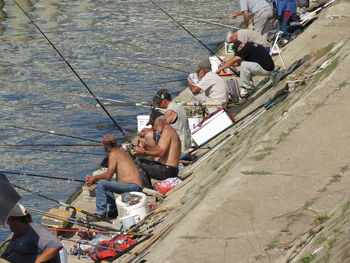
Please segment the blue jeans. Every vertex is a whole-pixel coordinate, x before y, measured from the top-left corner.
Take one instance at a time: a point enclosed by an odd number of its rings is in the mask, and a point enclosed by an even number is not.
[[[107,213],[107,207],[109,211],[116,211],[116,208],[117,209],[115,200],[114,193],[121,194],[125,192],[138,191],[142,191],[142,188],[138,185],[134,183],[123,183],[115,181],[101,180],[100,179],[97,183],[96,192],[96,213],[101,215]]]

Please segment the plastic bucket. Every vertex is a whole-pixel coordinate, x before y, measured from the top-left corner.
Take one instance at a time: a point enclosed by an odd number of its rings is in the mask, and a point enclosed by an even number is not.
[[[135,222],[137,223],[138,221],[143,219],[149,212],[149,210],[147,202],[147,196],[144,194],[140,192],[130,192],[131,194],[140,196],[141,198],[137,204],[132,205],[122,202],[121,195],[119,195],[116,199],[117,211],[118,209],[118,214],[120,218],[130,216],[135,216]]]

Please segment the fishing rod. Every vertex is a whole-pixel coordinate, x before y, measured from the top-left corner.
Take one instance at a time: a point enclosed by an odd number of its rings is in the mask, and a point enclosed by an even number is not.
[[[52,146],[57,147],[99,147],[102,145],[98,144],[2,144],[4,145],[0,145],[0,147],[22,147],[33,146],[50,147]]]
[[[85,180],[76,179],[67,177],[49,176],[45,175],[41,175],[29,173],[25,173],[9,171],[0,171],[1,172],[6,174],[10,174],[23,176],[38,177],[52,179],[65,180],[69,182],[80,182],[85,183]]]
[[[59,55],[63,60],[66,64],[81,82],[91,95],[98,103],[110,119],[119,130],[126,139],[132,144],[132,140],[128,137],[124,131],[118,124],[107,110],[96,96],[79,75],[65,58],[45,34],[37,25],[34,21],[24,9],[18,4],[16,0],[13,0],[14,2],[26,16],[44,37]]]
[[[240,30],[240,28],[229,25],[224,24],[216,22],[209,21],[204,19],[197,18],[190,16],[180,15],[180,17],[182,17],[186,19],[190,19],[201,22],[215,25],[227,28],[238,30]]]
[[[100,143],[100,141],[90,139],[86,138],[84,138],[76,136],[68,135],[60,133],[56,133],[54,130],[46,131],[41,130],[37,129],[24,127],[14,126],[10,126],[6,128],[23,130],[32,131],[40,133],[48,134],[57,136],[70,138],[77,139],[85,141],[95,142],[96,143]]]
[[[106,226],[99,225],[88,221],[82,218],[65,217],[49,213],[39,210],[27,207],[26,209],[30,212],[34,213],[51,218],[61,220],[68,221],[69,223],[77,225],[88,228],[92,228],[98,230],[105,231],[109,231],[118,232],[118,230],[114,228]]]
[[[213,55],[218,58],[222,63],[223,61],[218,55],[217,56],[213,50],[212,50],[199,39],[192,33],[187,29],[178,21],[172,16],[168,13],[156,3],[152,0],[147,0],[149,1],[166,15],[170,18],[183,29],[189,34],[196,40],[204,47]],[[238,74],[234,69],[230,67],[230,68],[234,73],[237,76],[239,76],[239,72]]]
[[[84,155],[102,156],[105,156],[105,154],[97,153],[84,152],[74,151],[69,151],[61,150],[57,149],[57,150],[44,149],[26,148],[20,148],[14,147],[11,149],[21,150],[37,152],[50,152],[63,153],[67,154]],[[4,148],[12,148],[8,146],[7,146]],[[3,148],[1,145],[0,148]]]
[[[132,57],[134,58],[126,57],[120,57],[123,59],[131,60],[147,64],[152,65],[163,68],[172,70],[177,71],[183,73],[189,74],[192,72],[190,72],[183,70],[167,66],[162,65],[155,63],[146,61],[139,59]]]
[[[89,216],[96,218],[108,223],[113,224],[110,220],[100,218],[95,214],[89,212],[80,208],[70,205],[55,199],[39,193],[20,186],[12,183],[10,184],[16,188],[17,188],[30,193],[36,196],[49,200],[58,204],[82,213]]]
[[[180,156],[180,160],[184,159],[190,155],[195,151],[202,147],[211,141],[215,138],[220,135],[225,131],[236,125],[250,116],[255,113],[258,112],[257,116],[260,116],[260,112],[257,111],[262,110],[261,112],[263,112],[267,110],[273,106],[275,104],[284,99],[288,96],[288,91],[287,89],[283,89],[279,91],[271,98],[270,98],[260,105],[242,117],[238,119],[221,132],[217,134],[213,137],[199,145],[193,148],[193,149],[186,153]],[[239,132],[240,132],[242,128],[240,126],[236,131],[231,134],[231,137],[235,135]],[[249,120],[249,124],[250,122],[252,120]],[[245,125],[244,128],[247,124],[243,124]],[[211,149],[207,151],[209,152],[212,148]]]

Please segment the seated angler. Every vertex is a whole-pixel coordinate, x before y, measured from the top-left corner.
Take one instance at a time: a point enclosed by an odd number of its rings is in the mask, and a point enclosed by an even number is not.
[[[169,124],[175,129],[179,136],[181,141],[182,151],[183,153],[191,147],[191,132],[189,128],[188,118],[185,109],[180,105],[173,101],[171,95],[167,89],[162,89],[157,92],[157,95],[153,99],[153,103],[157,106],[161,108],[166,110],[164,114],[167,122]]]
[[[59,252],[63,246],[57,238],[51,234],[47,228],[39,224],[32,222],[32,218],[23,205],[18,203],[15,206],[10,213],[7,222],[12,232],[13,232],[13,236],[10,240],[8,245],[3,253],[0,257],[0,261],[5,258],[8,262],[15,263],[37,263],[41,262],[52,263],[57,263],[61,262]]]
[[[222,65],[218,68],[217,73],[229,67],[233,67],[240,66],[240,75],[242,88],[241,91],[241,96],[244,97],[255,88],[254,87],[252,77],[255,76],[266,76],[272,73],[275,67],[274,63],[271,57],[264,47],[258,44],[252,42],[248,42],[244,44],[237,40],[234,44],[235,56],[222,63]]]
[[[127,152],[117,146],[117,139],[112,135],[105,135],[102,140],[102,144],[108,155],[108,167],[106,172],[96,176],[86,176],[86,184],[89,186],[93,184],[97,184],[96,191],[96,211],[95,216],[87,216],[87,221],[99,221],[98,217],[103,220],[109,219],[117,217],[117,210],[114,193],[121,194],[125,192],[137,191],[141,191],[144,184],[137,167],[135,163]],[[117,177],[115,181],[111,179],[115,173]]]
[[[160,135],[159,141],[154,145],[147,144],[139,146],[135,148],[135,152],[143,155],[148,156],[155,157],[156,161],[143,158],[139,158],[136,160],[138,165],[145,173],[149,177],[158,180],[164,180],[171,177],[176,177],[178,173],[179,158],[181,153],[181,142],[179,137],[175,129],[168,124],[165,117],[161,112],[155,110],[151,113],[149,121],[147,125],[152,125],[153,132]],[[146,133],[146,138],[148,136]]]
[[[189,88],[192,94],[191,99],[201,102],[219,102],[225,104],[227,103],[229,98],[227,85],[225,81],[219,76],[213,72],[212,73],[211,66],[209,60],[205,60],[198,64],[197,73],[200,80],[197,84],[193,83],[189,80],[187,82]],[[206,106],[209,113],[215,112],[221,106]]]

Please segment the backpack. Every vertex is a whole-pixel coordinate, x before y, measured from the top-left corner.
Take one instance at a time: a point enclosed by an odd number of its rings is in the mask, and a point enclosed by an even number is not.
[[[97,244],[98,247],[95,247],[90,254],[91,259],[92,259],[96,262],[100,262],[104,260],[108,261],[112,261],[120,256],[124,253],[124,251],[137,244],[138,243],[134,240],[129,237],[131,236],[125,235],[121,235],[123,236],[119,236],[115,239],[110,241],[106,240],[102,241]]]
[[[240,100],[240,86],[237,79],[227,79],[226,82],[229,95],[229,98],[234,101],[236,102]]]

